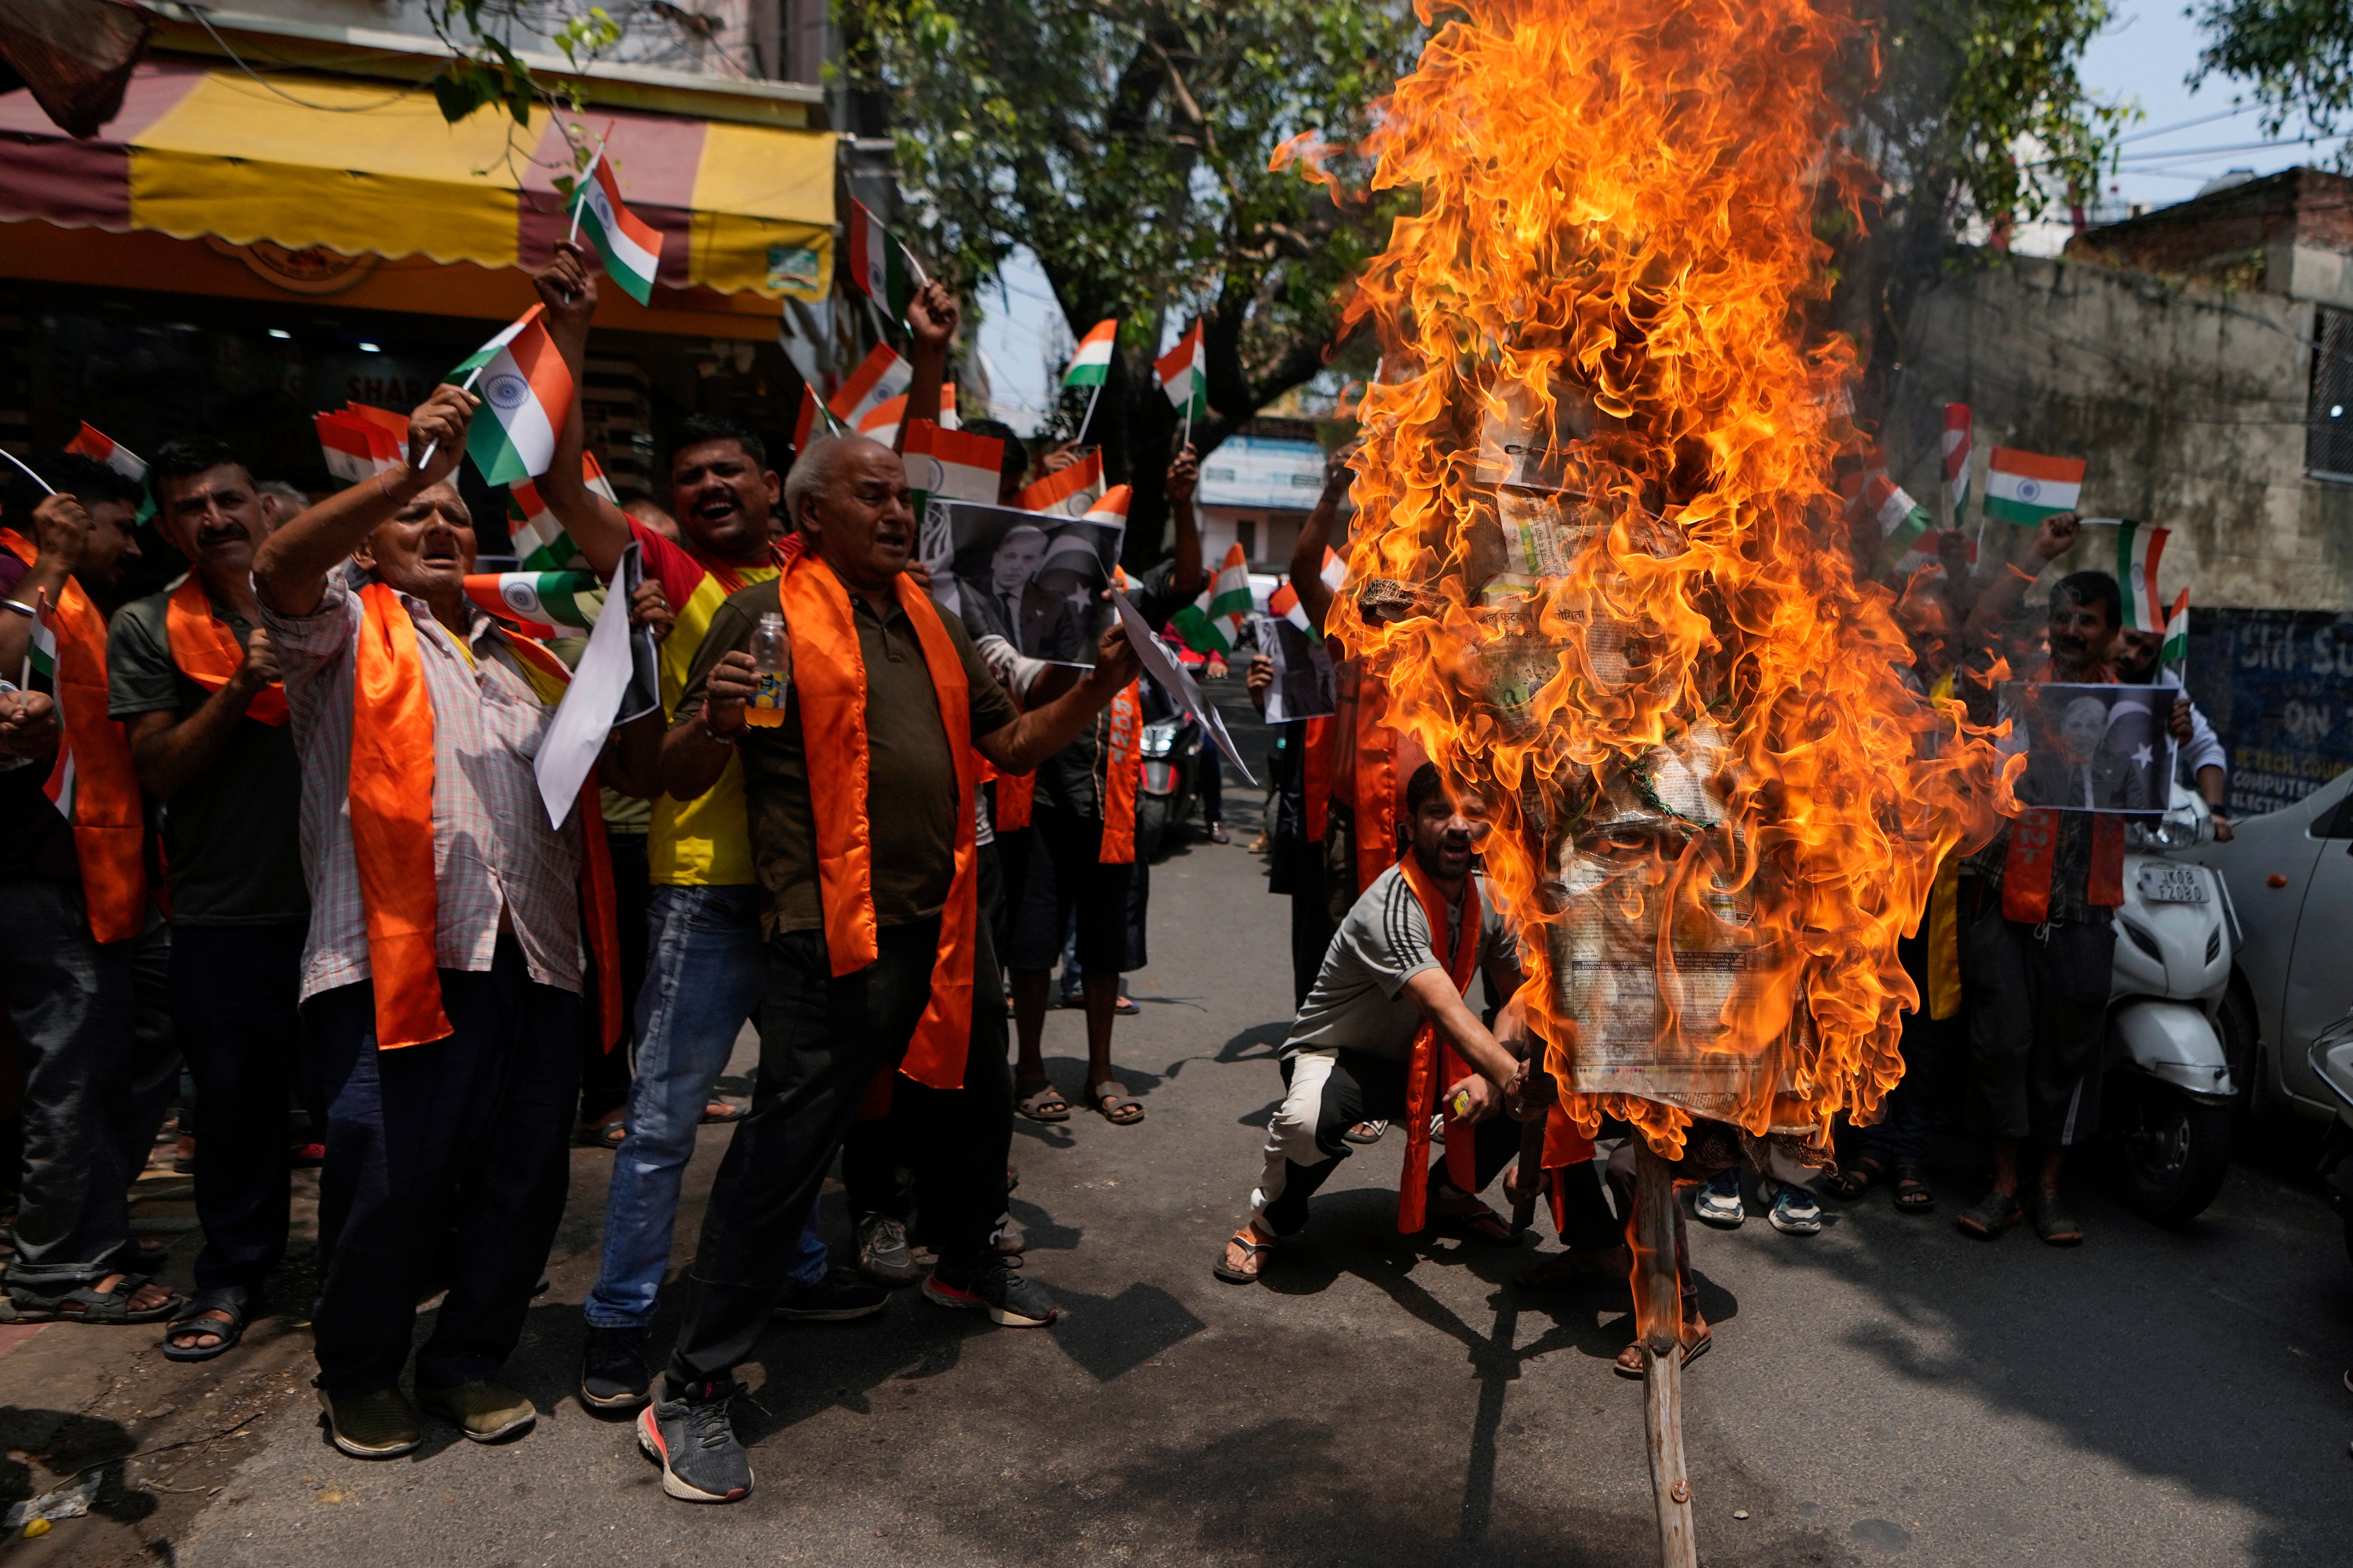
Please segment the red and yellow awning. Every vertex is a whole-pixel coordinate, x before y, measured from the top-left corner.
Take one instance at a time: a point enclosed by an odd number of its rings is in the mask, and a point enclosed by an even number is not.
[[[321,76],[273,75],[267,85],[235,70],[157,59],[138,68],[119,116],[91,142],[73,142],[51,124],[25,89],[0,96],[0,220],[35,219],[57,226],[250,243],[507,268],[538,266],[566,226],[552,177],[572,167],[560,127],[543,117],[527,132],[485,109],[455,126],[444,121],[429,90]],[[660,285],[820,299],[831,285],[835,137],[826,133],[600,110],[586,121],[607,143],[630,209],[664,235]]]

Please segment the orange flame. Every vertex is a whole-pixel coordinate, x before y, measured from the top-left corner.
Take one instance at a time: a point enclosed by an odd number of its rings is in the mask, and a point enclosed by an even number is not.
[[[1822,1138],[1841,1108],[1867,1121],[1901,1074],[1898,1009],[1919,1004],[1895,954],[1898,935],[1917,928],[1939,860],[1992,827],[1991,749],[1952,703],[1928,703],[1898,673],[1914,660],[1887,590],[1855,573],[1831,463],[1860,440],[1848,414],[1855,347],[1808,324],[1827,296],[1829,248],[1814,236],[1818,208],[1851,203],[1826,79],[1852,24],[1800,0],[1466,0],[1398,87],[1371,144],[1376,186],[1419,189],[1420,203],[1360,278],[1346,313],[1377,328],[1384,372],[1363,394],[1351,578],[1330,628],[1388,682],[1390,718],[1457,779],[1480,784],[1497,814],[1485,867],[1522,936],[1529,999],[1579,1125],[1623,1115],[1672,1158],[1693,1115]]]

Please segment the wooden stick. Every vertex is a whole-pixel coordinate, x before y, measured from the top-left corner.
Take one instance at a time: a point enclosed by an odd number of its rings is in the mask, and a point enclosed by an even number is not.
[[[1643,1142],[1638,1149],[1632,1230],[1636,1244],[1632,1283],[1638,1321],[1642,1330],[1647,1447],[1658,1517],[1662,1568],[1698,1568],[1681,1416],[1681,1312],[1675,1238],[1673,1186],[1671,1166]]]

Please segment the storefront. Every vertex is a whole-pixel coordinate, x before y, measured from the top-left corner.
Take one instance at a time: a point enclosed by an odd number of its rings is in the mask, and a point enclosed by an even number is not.
[[[485,110],[452,127],[423,87],[301,71],[254,78],[229,65],[162,54],[140,65],[120,114],[90,142],[67,139],[21,89],[0,100],[0,441],[17,453],[57,449],[84,419],[137,452],[180,435],[217,436],[246,452],[259,475],[316,489],[328,484],[310,416],[353,401],[404,410],[533,296],[527,275],[565,230],[554,177],[572,167],[562,127],[543,113],[526,130]],[[784,299],[821,300],[831,289],[836,137],[777,123],[778,84],[761,84],[741,121],[596,106],[581,121],[605,142],[632,210],[664,236],[661,268],[649,307],[604,288],[584,401],[598,453],[619,488],[652,490],[667,427],[690,412],[729,414],[787,443],[801,382],[777,342]],[[498,498],[475,498],[485,552],[501,544]],[[726,109],[724,94],[707,90],[696,101]]]

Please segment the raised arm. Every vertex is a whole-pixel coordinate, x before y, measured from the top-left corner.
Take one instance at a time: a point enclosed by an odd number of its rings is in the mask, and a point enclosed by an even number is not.
[[[560,427],[555,451],[546,473],[534,481],[540,494],[593,570],[608,581],[631,537],[629,520],[613,502],[587,488],[583,473],[585,426],[577,388],[584,384],[586,350],[597,296],[594,272],[577,247],[559,241],[549,265],[532,276],[543,308],[543,319],[574,381],[575,393]]]
[[[1164,485],[1175,529],[1173,573],[1170,591],[1187,599],[1198,595],[1206,584],[1203,554],[1194,500],[1198,480],[1198,460],[1194,449],[1188,443],[1171,463]]]
[[[253,571],[258,597],[282,616],[301,616],[315,612],[323,595],[326,574],[356,549],[375,527],[389,520],[423,491],[450,477],[464,456],[468,426],[480,401],[456,386],[443,384],[409,417],[408,459],[397,468],[355,484],[301,512],[274,531],[255,554]],[[420,468],[418,461],[430,447],[432,458]]]
[[[1327,455],[1324,483],[1315,506],[1300,530],[1290,563],[1290,581],[1313,629],[1319,636],[1334,595],[1323,579],[1323,562],[1339,511],[1340,503],[1353,478],[1347,463],[1362,443],[1351,442]]]
[[[936,279],[925,283],[910,301],[906,317],[912,333],[911,358],[913,379],[908,392],[905,416],[899,426],[893,449],[903,452],[906,437],[919,419],[938,423],[942,386],[945,374],[947,350],[959,323],[960,310],[953,296]]]
[[[80,562],[92,523],[76,497],[61,493],[46,497],[31,512],[29,530],[37,557],[9,595],[10,602],[30,611],[44,594],[52,607],[59,602],[65,584]],[[14,681],[22,668],[30,645],[34,616],[21,611],[0,611],[0,674]]]
[[[973,747],[1003,773],[1018,775],[1033,772],[1039,763],[1071,742],[1089,721],[1138,675],[1137,658],[1122,627],[1115,624],[1103,634],[1096,648],[1096,662],[1082,679],[1062,694],[994,731],[973,738]]]
[[[1971,647],[1989,647],[1999,641],[2002,627],[2021,602],[2027,588],[2039,579],[2040,568],[2066,552],[2073,544],[2079,529],[2078,514],[2065,511],[2044,518],[2026,553],[2038,568],[2031,573],[2015,563],[2008,563],[1978,595],[1966,624],[1963,643]]]

